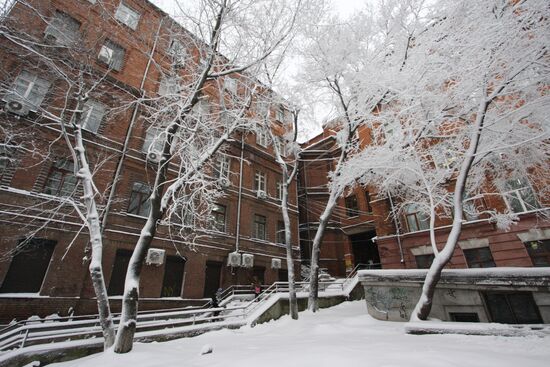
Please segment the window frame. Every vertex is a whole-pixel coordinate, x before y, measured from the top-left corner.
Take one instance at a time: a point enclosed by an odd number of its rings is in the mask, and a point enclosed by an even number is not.
[[[131,215],[142,217],[148,217],[151,207],[150,206],[150,197],[152,193],[152,188],[146,183],[137,181],[133,183],[128,205],[126,212]],[[135,208],[132,207],[132,203],[134,203],[136,199],[139,200]],[[145,199],[142,198],[146,195]]]
[[[231,160],[227,155],[223,154],[219,154],[215,161],[214,170],[214,177],[219,180],[225,179],[229,179],[230,173],[230,166]]]
[[[82,23],[70,15],[62,11],[56,9],[54,15],[44,31],[44,38],[51,36],[55,38],[55,43],[59,45],[66,46],[73,44],[80,38],[80,30]]]
[[[227,206],[216,203],[211,211],[212,220],[211,221],[211,229],[218,232],[226,233]]]
[[[83,130],[85,130],[97,134],[98,130],[102,123],[107,112],[107,106],[96,100],[90,99],[85,102],[82,112],[83,120],[81,126]],[[99,109],[99,112],[100,117],[96,116],[95,117],[94,125],[90,125],[90,118],[96,114]]]
[[[55,161],[50,168],[49,172],[43,187],[42,192],[45,194],[60,197],[72,197],[76,190],[78,183],[78,179],[74,174],[74,163],[68,159],[61,159]],[[59,178],[54,179],[52,175],[59,174]],[[56,185],[52,185],[55,181],[59,181]],[[69,178],[72,180],[67,180]]]
[[[263,192],[267,194],[267,177],[266,173],[258,170],[255,171],[254,182],[254,191],[259,192]]]
[[[106,39],[103,43],[98,53],[98,61],[106,65],[111,69],[117,71],[123,70],[126,53],[126,49],[119,44],[110,40],[111,39]],[[106,58],[107,60],[102,59]]]
[[[550,267],[550,239],[540,239],[542,240],[525,241],[524,244],[534,267]],[[537,248],[533,249],[535,242],[537,247],[542,245],[542,250],[539,252]],[[539,261],[540,258],[543,261]]]
[[[262,215],[257,214],[253,214],[253,238],[261,240],[267,240],[267,217]]]
[[[518,214],[542,208],[536,194],[527,178],[519,177],[517,178],[511,179],[506,182],[505,187],[506,191],[501,194],[509,211],[513,213]],[[514,208],[514,202],[519,203],[521,207],[521,211],[516,211],[516,208]],[[530,196],[534,202],[531,203],[527,202],[526,198]],[[518,184],[519,187],[515,188],[511,187],[511,182],[514,182],[514,184]],[[527,192],[527,194],[524,198],[524,192]],[[509,198],[513,195],[513,199]]]
[[[417,204],[408,204],[405,208],[403,215],[407,226],[408,232],[417,232],[425,230],[429,230],[430,226],[430,217],[420,211]],[[415,228],[412,227],[410,219],[414,219],[414,224]]]
[[[276,243],[286,245],[286,233],[284,221],[278,220],[277,223],[276,239]]]
[[[269,141],[267,132],[263,129],[259,129],[256,133],[256,144],[261,147],[266,148],[269,146]]]
[[[29,110],[36,112],[43,102],[49,91],[51,84],[48,80],[40,77],[36,74],[23,69],[15,79],[10,90],[3,99],[4,102],[16,101],[20,102],[29,108]],[[24,89],[24,93],[21,94],[18,90],[21,85]],[[36,97],[32,100],[29,98],[34,93]]]
[[[121,1],[118,6],[114,16],[116,20],[120,21],[122,23],[130,28],[135,31],[138,27],[141,16],[141,13],[136,10],[130,6],[126,5],[124,1]]]
[[[478,247],[466,249],[462,249],[468,268],[488,268],[497,267],[493,256],[490,247],[484,246],[486,247]],[[484,259],[481,255],[488,255],[490,256]],[[482,251],[485,254],[481,254]]]

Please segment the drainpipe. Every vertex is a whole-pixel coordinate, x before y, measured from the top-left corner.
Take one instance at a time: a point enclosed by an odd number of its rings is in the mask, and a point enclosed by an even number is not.
[[[121,156],[118,162],[109,195],[106,205],[104,209],[101,227],[101,232],[103,233],[106,227],[112,201],[116,192],[117,185],[128,150],[130,139],[138,115],[139,107],[137,103],[133,111],[129,126],[127,130]],[[163,19],[161,19],[155,37],[154,42],[140,85],[140,92],[142,97],[144,93],[144,84],[151,64],[153,60],[153,56],[157,46],[160,31],[163,23]]]
[[[235,251],[237,252],[239,251],[240,237],[240,231],[241,209],[242,194],[243,178],[243,172],[244,150],[244,145],[245,147],[243,135],[241,133],[241,151],[240,155],[239,178],[238,202],[237,211],[236,235],[235,244]]]
[[[391,194],[388,191],[388,195],[390,202],[392,213],[392,215],[394,219],[394,224],[396,228],[396,236],[399,248],[400,254],[400,261],[403,265],[404,263],[404,257],[401,240],[400,237],[400,227],[397,219],[395,215],[395,211],[393,202]]]

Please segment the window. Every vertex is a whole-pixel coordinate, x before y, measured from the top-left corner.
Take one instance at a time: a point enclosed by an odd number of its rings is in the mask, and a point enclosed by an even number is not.
[[[277,181],[276,185],[277,191],[277,198],[278,200],[282,200],[283,198],[283,185],[282,181]]]
[[[412,232],[429,229],[429,218],[425,213],[421,212],[419,206],[415,204],[411,204],[406,206],[405,211],[405,217],[409,233]]]
[[[276,110],[276,120],[280,122],[284,122],[285,120],[285,110],[283,106],[278,106]]]
[[[483,268],[494,267],[496,266],[493,259],[492,254],[489,247],[479,247],[481,248],[465,249],[463,251],[469,268]]]
[[[366,191],[364,192],[365,196],[365,200],[367,212],[372,213],[371,199],[369,191]]]
[[[80,22],[68,15],[60,11],[56,11],[53,17],[48,25],[45,30],[45,34],[46,38],[53,38],[56,44],[63,45],[69,45],[74,43],[79,37]]]
[[[224,89],[230,92],[231,93],[236,94],[237,92],[237,82],[235,79],[228,77],[227,76],[224,80]]]
[[[266,192],[266,177],[265,173],[258,171],[256,171],[255,176],[254,186],[254,190],[258,192]]]
[[[48,91],[50,84],[47,80],[41,78],[36,75],[23,70],[16,79],[11,93],[6,96],[4,100],[7,102],[14,101],[19,101],[27,105],[31,110],[35,110],[40,106]]]
[[[492,322],[512,324],[538,324],[543,322],[540,315],[539,310],[530,292],[504,293],[490,293],[488,292],[484,294],[487,307],[488,307]]]
[[[416,263],[418,269],[429,269],[434,259],[434,254],[426,254],[422,255],[416,255],[415,258]]]
[[[11,161],[12,157],[10,150],[6,145],[0,145],[0,179],[2,179],[3,175],[6,173]]]
[[[266,217],[261,215],[254,215],[254,220],[253,227],[254,231],[253,233],[253,237],[257,239],[266,240]]]
[[[226,226],[225,222],[226,218],[226,207],[222,205],[218,204],[215,204],[211,214],[212,216],[211,228],[216,231],[221,232],[225,232],[226,230]]]
[[[277,225],[276,242],[280,244],[286,244],[285,228],[284,221],[279,221],[278,220]]]
[[[111,296],[123,295],[124,290],[124,286],[126,274],[131,256],[132,256],[132,251],[119,249],[117,250],[113,266],[107,293]]]
[[[214,170],[214,174],[215,178],[220,179],[227,179],[229,178],[230,168],[230,158],[225,155],[219,155],[216,160]]]
[[[533,266],[538,267],[543,267],[550,266],[550,239],[543,240],[538,240],[526,242],[525,245],[533,263]]]
[[[263,129],[260,129],[256,134],[256,142],[259,146],[266,147],[268,146],[268,136],[267,132]]]
[[[450,312],[449,314],[452,321],[457,322],[480,322],[478,313],[473,312]]]
[[[160,83],[158,93],[161,96],[166,96],[179,94],[180,90],[180,79],[176,76],[170,76],[166,77],[163,77]]]
[[[281,138],[276,137],[274,141],[275,146],[276,145],[280,155],[284,157],[286,156],[286,146],[284,142]]]
[[[151,194],[151,188],[147,184],[139,182],[135,182],[133,185],[129,204],[127,212],[134,215],[143,216],[148,216],[150,209],[150,202],[149,198]]]
[[[540,206],[532,189],[528,181],[522,178],[506,181],[506,191],[503,195],[509,210],[514,213],[520,213],[540,208]]]
[[[187,50],[179,40],[173,39],[170,44],[169,48],[169,52],[176,66],[181,66],[185,64],[185,61],[188,56]]]
[[[107,109],[105,105],[99,102],[92,100],[88,100],[85,104],[83,108],[82,119],[82,128],[92,132],[96,134],[105,114]]]
[[[35,238],[27,240],[21,241],[18,247],[18,250],[13,257],[6,275],[0,289],[0,293],[35,293],[40,291],[57,241]]]
[[[76,187],[77,179],[74,175],[74,165],[72,161],[66,159],[62,159],[55,162],[54,163],[47,178],[43,191],[46,194],[64,197],[67,197],[72,195]]]
[[[161,292],[161,297],[181,297],[184,275],[185,260],[178,256],[167,256],[165,266],[162,289]]]
[[[121,46],[107,39],[102,46],[99,52],[98,59],[109,66],[109,68],[119,71],[122,69],[124,61],[125,51]]]
[[[142,147],[142,151],[147,153],[151,151],[152,152],[162,152],[163,148],[165,134],[163,129],[158,128],[154,127],[150,127],[147,131],[143,146]]]
[[[193,116],[197,119],[201,121],[206,121],[208,118],[211,112],[211,104],[208,99],[204,98],[202,99],[201,99],[193,106],[192,111]]]
[[[357,199],[356,195],[350,195],[345,198],[346,212],[347,216],[350,217],[358,216],[359,215],[359,211]]]
[[[134,30],[136,29],[139,21],[140,15],[139,13],[126,5],[122,2],[121,2],[115,14],[115,18],[129,27]]]

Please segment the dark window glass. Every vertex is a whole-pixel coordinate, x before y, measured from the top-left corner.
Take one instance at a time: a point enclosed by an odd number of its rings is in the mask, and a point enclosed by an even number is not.
[[[530,292],[518,292],[516,293],[485,293],[485,300],[493,322],[513,324],[534,324],[543,323],[537,306]]]
[[[222,205],[216,204],[213,210],[212,211],[212,221],[211,225],[214,230],[221,232],[225,232],[226,228],[225,226],[226,212],[226,207]]]
[[[254,215],[254,238],[265,240],[266,238],[266,217],[261,215]]]
[[[358,216],[359,212],[357,198],[355,195],[351,195],[345,198],[346,212],[348,217]]]
[[[35,293],[40,291],[45,276],[55,247],[56,241],[41,239],[29,239],[31,240],[21,241],[16,252],[11,261],[8,271],[0,289],[0,293]]]
[[[550,239],[546,239],[548,240],[530,241],[525,243],[525,245],[533,263],[533,266],[538,267],[545,267],[550,266]]]
[[[470,313],[464,312],[451,312],[450,315],[452,321],[459,322],[480,322],[478,314],[474,312]]]
[[[421,255],[415,256],[416,263],[418,269],[429,269],[434,259],[434,254],[424,254],[426,255]]]
[[[285,235],[285,226],[283,221],[278,221],[277,224],[277,228],[276,239],[277,243],[284,244],[286,244]]]
[[[67,197],[72,195],[75,189],[77,183],[77,179],[74,175],[74,167],[73,162],[64,159],[55,162],[52,167],[49,174],[44,187],[43,192],[47,194],[58,196]]]
[[[489,247],[480,247],[482,248],[467,249],[463,250],[467,263],[469,268],[483,268],[494,267],[496,266],[491,253]]]
[[[124,291],[124,286],[126,274],[131,256],[133,251],[127,250],[117,250],[109,284],[108,295],[115,296],[122,295]]]
[[[288,270],[286,269],[279,269],[278,272],[278,280],[282,282],[288,282]]]
[[[183,281],[185,262],[185,260],[178,256],[168,256],[166,259],[164,276],[163,281],[163,285],[161,293],[161,297],[179,297],[181,296]]]
[[[128,208],[128,213],[137,215],[142,216],[148,216],[150,209],[150,202],[149,198],[151,194],[151,190],[149,186],[144,183],[137,182],[133,184],[132,191]]]
[[[365,191],[365,199],[367,212],[372,212],[371,199],[369,191]]]

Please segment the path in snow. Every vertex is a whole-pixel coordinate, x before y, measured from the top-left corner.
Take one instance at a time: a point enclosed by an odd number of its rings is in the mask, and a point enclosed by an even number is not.
[[[249,328],[215,331],[192,338],[187,338],[163,343],[137,344],[131,354],[117,355],[111,352],[87,357],[83,359],[52,365],[59,367],[117,367],[122,366],[141,367],[194,366],[215,367],[239,366],[274,367],[373,366],[377,367],[402,366],[420,367],[465,366],[472,367],[547,366],[550,359],[550,338],[447,335],[408,335],[404,333],[404,323],[383,322],[373,319],[367,315],[364,301],[355,301],[322,310],[317,314],[301,312],[299,322],[294,322],[287,316],[279,320]],[[206,344],[212,346],[214,352],[203,355],[199,353]]]

